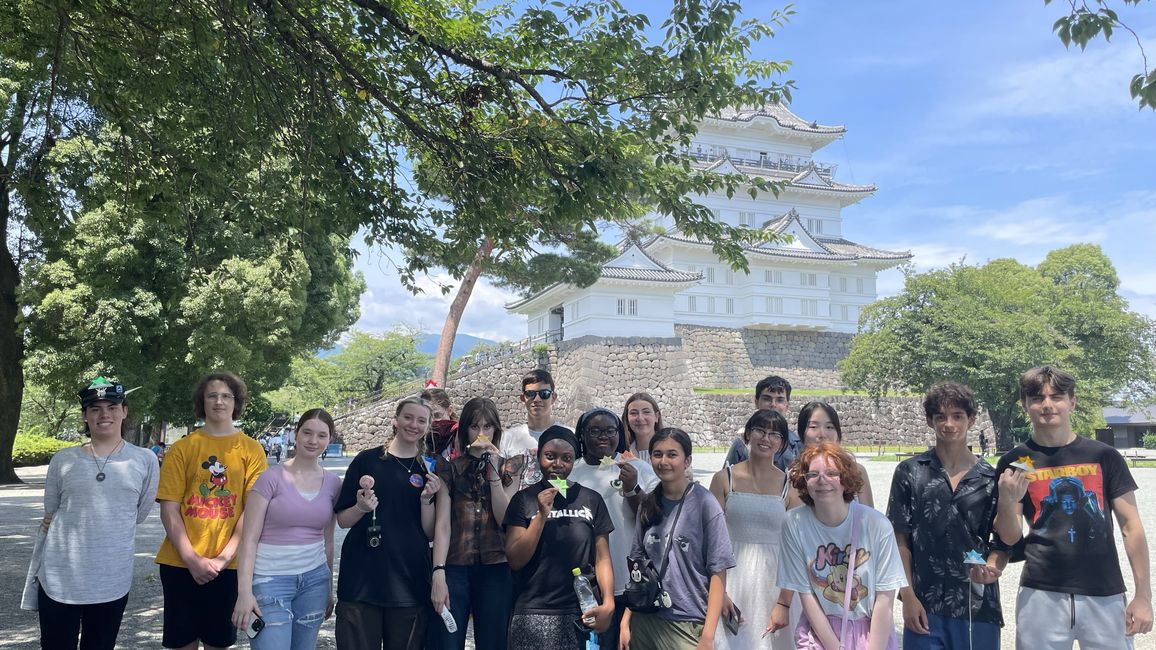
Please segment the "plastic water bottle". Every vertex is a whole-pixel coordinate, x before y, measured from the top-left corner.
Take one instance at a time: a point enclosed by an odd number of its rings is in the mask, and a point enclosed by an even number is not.
[[[598,606],[592,587],[588,579],[582,575],[579,568],[575,568],[571,571],[574,578],[574,587],[579,603],[580,612],[584,613]]]

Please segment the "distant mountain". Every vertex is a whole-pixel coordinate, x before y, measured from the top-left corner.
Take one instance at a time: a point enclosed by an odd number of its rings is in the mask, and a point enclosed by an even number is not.
[[[495,344],[495,341],[464,334],[458,334],[455,339],[450,358],[456,358],[465,354],[475,346],[479,344]],[[434,355],[441,335],[431,333],[419,334],[417,349],[420,353]],[[333,347],[317,353],[317,357],[324,359],[340,353],[343,347],[340,343]]]
[[[456,358],[466,353],[475,346],[479,344],[485,344],[489,345],[497,343],[491,340],[477,337],[466,334],[458,334],[455,338],[451,354],[451,358]],[[420,336],[417,347],[418,351],[427,354],[434,354],[438,345],[440,334],[427,333]]]

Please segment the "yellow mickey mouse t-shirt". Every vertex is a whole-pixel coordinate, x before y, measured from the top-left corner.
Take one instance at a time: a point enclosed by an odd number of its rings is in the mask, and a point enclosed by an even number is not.
[[[156,501],[173,501],[179,503],[187,537],[193,548],[201,557],[217,557],[229,541],[244,509],[246,494],[267,467],[266,455],[260,444],[242,432],[221,436],[212,436],[198,429],[170,446],[161,469]],[[186,566],[167,535],[156,557],[156,563],[180,567]],[[235,557],[228,568],[236,568]]]

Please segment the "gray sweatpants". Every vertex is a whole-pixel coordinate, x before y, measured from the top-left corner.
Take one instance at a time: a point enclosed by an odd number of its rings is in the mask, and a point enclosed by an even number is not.
[[[1125,635],[1126,598],[1124,594],[1098,597],[1039,590],[1021,586],[1017,595],[1016,612],[1016,650],[1071,650],[1077,640],[1081,650],[1133,650],[1133,638]]]

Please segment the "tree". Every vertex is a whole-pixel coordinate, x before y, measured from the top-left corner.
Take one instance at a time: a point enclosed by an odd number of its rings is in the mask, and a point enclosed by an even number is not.
[[[668,215],[687,233],[715,242],[720,253],[742,266],[741,245],[754,239],[752,232],[719,224],[689,197],[717,189],[761,191],[770,184],[710,174],[693,168],[685,156],[701,117],[735,105],[761,105],[788,96],[789,84],[765,83],[786,65],[746,59],[752,45],[782,20],[737,22],[741,7],[735,0],[674,0],[660,42],[648,41],[649,17],[628,12],[615,0],[580,0],[522,7],[437,1],[397,5],[371,0],[275,0],[156,3],[144,0],[17,0],[0,5],[0,85],[5,91],[0,138],[0,223],[7,233],[5,255],[0,255],[0,322],[16,325],[0,327],[0,400],[20,403],[24,352],[51,338],[23,319],[28,305],[16,292],[27,269],[41,261],[52,270],[79,217],[101,209],[108,220],[127,214],[132,225],[159,220],[191,242],[251,232],[250,243],[281,244],[278,255],[329,243],[321,233],[345,238],[362,226],[368,237],[410,252],[399,271],[407,284],[455,251],[475,252],[489,239],[497,250],[525,251],[542,234],[578,230],[642,204]],[[158,323],[167,309],[208,305],[214,288],[230,289],[262,275],[275,284],[299,269],[302,258],[266,264],[216,249],[182,268],[220,269],[176,302],[161,298],[143,316]],[[258,384],[276,382],[229,332],[211,328],[190,333],[187,366],[237,358],[252,361]],[[7,459],[17,423],[11,409],[0,414],[0,481],[15,478]],[[272,344],[279,332],[249,323],[245,332],[287,361],[290,347]],[[137,296],[123,296],[122,307],[150,307]],[[277,296],[300,288],[269,285]],[[89,184],[97,168],[108,180]],[[213,347],[223,334],[227,355]]]
[[[877,397],[893,390],[922,391],[937,381],[952,380],[969,384],[990,415],[1002,449],[1011,446],[1013,427],[1025,424],[1018,400],[1018,378],[1025,369],[1047,363],[1068,369],[1079,378],[1075,429],[1088,434],[1101,420],[1102,407],[1118,398],[1136,403],[1156,394],[1156,324],[1128,310],[1125,301],[1118,296],[1115,269],[1097,246],[1079,245],[1052,251],[1036,269],[1009,259],[998,259],[980,267],[958,263],[941,270],[906,276],[904,289],[899,295],[877,301],[865,310],[848,356],[840,366],[844,381],[852,388],[865,389]]]
[[[408,387],[418,387],[421,375],[429,368],[429,355],[417,351],[417,345],[420,334],[414,330],[399,328],[378,335],[354,329],[346,336],[339,351],[328,356],[305,356],[294,359],[289,377],[282,387],[265,395],[277,412],[297,413],[321,405],[332,407],[352,398],[359,399],[371,394],[396,393]]]
[[[1129,91],[1132,98],[1138,101],[1140,108],[1147,107],[1156,111],[1156,69],[1149,70],[1147,58],[1140,36],[1125,23],[1121,21],[1112,3],[1107,0],[1096,0],[1092,7],[1086,2],[1070,1],[1070,13],[1059,18],[1053,25],[1053,30],[1067,48],[1074,43],[1084,50],[1090,41],[1102,35],[1109,42],[1117,29],[1128,31],[1135,40],[1143,61],[1142,71],[1132,77],[1129,86]],[[1139,6],[1144,0],[1119,0],[1125,5]],[[1045,4],[1050,4],[1053,0],[1044,0]]]
[[[347,397],[361,397],[371,394],[377,394],[419,381],[421,373],[429,368],[429,356],[417,351],[419,333],[412,330],[398,329],[376,335],[354,329],[347,338],[340,353],[329,360],[338,370],[340,391]]]
[[[326,345],[354,320],[363,282],[353,274],[349,244],[367,200],[342,180],[353,156],[342,156],[334,136],[335,117],[295,142],[301,133],[259,111],[238,110],[263,92],[261,105],[298,106],[309,85],[244,86],[222,61],[219,45],[190,23],[178,30],[171,16],[184,14],[142,3],[113,9],[99,2],[80,7],[20,1],[0,7],[0,88],[5,92],[0,131],[0,220],[7,234],[0,266],[0,358],[0,399],[21,404],[25,372],[54,394],[71,395],[81,378],[103,372],[145,387],[133,397],[134,413],[187,421],[189,392],[198,374],[224,366],[246,377],[255,390],[283,379],[293,354]],[[17,480],[10,464],[17,409],[0,411],[0,483]]]

